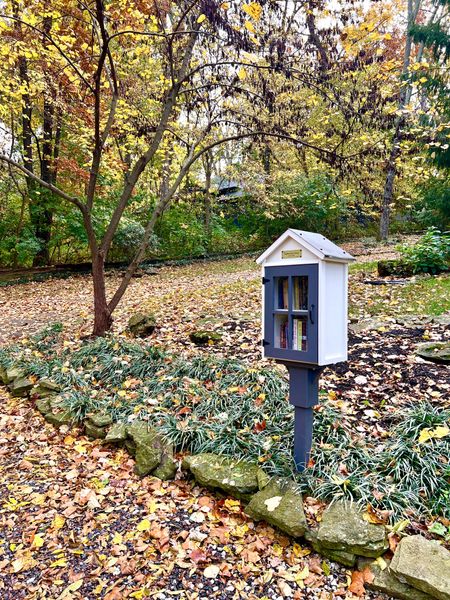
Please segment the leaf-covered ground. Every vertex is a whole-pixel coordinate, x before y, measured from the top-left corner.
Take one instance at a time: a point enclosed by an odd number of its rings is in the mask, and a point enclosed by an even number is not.
[[[0,573],[0,596],[5,599],[76,598],[185,598],[189,600],[207,598],[313,598],[352,597],[351,572],[322,560],[305,546],[294,543],[264,524],[255,524],[245,518],[237,501],[224,499],[196,487],[184,478],[165,484],[151,478],[139,479],[132,473],[132,462],[124,452],[108,450],[70,430],[56,430],[40,417],[27,401],[12,399],[2,392],[0,422]],[[350,335],[350,363],[326,370],[320,386],[352,435],[382,445],[399,414],[411,403],[425,401],[438,408],[450,406],[448,368],[417,360],[414,355],[415,346],[426,339],[440,340],[449,335],[448,328],[427,318],[403,323],[404,316],[441,314],[448,308],[449,277],[421,278],[403,285],[375,286],[365,282],[376,278],[371,261],[363,268],[353,268],[350,279],[351,314],[360,318],[383,316],[376,328]],[[116,317],[116,331],[122,331],[131,312],[146,306],[156,311],[159,325],[153,341],[175,353],[241,357],[248,363],[260,362],[260,283],[258,270],[250,258],[230,261],[162,268],[157,275],[135,279]],[[3,344],[29,336],[51,322],[64,322],[68,348],[91,329],[88,316],[92,301],[89,278],[85,276],[0,288],[0,339]],[[221,344],[198,350],[188,339],[189,331],[200,326],[225,332]],[[311,521],[319,514],[323,504],[311,498],[307,505]],[[341,478],[334,482],[337,494],[346,480],[348,466],[339,464]],[[411,519],[410,528],[425,532],[431,521]],[[450,522],[442,518],[438,523],[446,529]],[[114,275],[108,280],[111,290],[117,279]]]

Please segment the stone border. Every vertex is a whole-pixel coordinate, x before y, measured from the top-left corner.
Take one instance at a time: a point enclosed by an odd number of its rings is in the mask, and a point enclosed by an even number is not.
[[[302,495],[298,492],[295,482],[287,478],[270,478],[259,466],[247,461],[211,454],[185,456],[181,467],[189,471],[199,485],[238,498],[246,503],[244,513],[255,521],[263,520],[292,537],[304,539],[322,556],[348,567],[357,568],[364,573],[367,588],[404,600],[450,600],[450,553],[438,541],[431,541],[419,535],[407,536],[401,540],[391,560],[382,557],[389,548],[387,530],[384,525],[372,523],[353,502],[339,500],[326,507],[317,529],[310,529],[304,512]],[[143,421],[137,420],[130,423],[114,423],[108,414],[96,413],[88,416],[84,423],[85,432],[89,437],[101,439],[106,443],[123,445],[135,459],[135,472],[141,476],[150,474],[163,480],[173,479],[178,468],[173,458],[173,446],[165,442],[156,430]],[[6,369],[0,367],[0,382],[7,386],[13,397],[36,397],[35,406],[48,422],[58,427],[64,424],[74,424],[78,421],[63,404],[60,387],[49,379],[40,379],[35,385],[22,369],[14,367]]]

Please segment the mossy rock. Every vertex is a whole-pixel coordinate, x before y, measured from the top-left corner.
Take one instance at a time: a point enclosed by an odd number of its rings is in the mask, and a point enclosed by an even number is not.
[[[6,384],[10,384],[12,382],[16,379],[25,378],[26,374],[24,370],[18,367],[14,367],[7,368],[6,371]]]
[[[118,422],[114,423],[108,431],[105,437],[105,442],[116,443],[120,443],[125,441],[127,437],[126,424],[124,423]]]
[[[14,379],[9,385],[9,389],[12,396],[19,397],[24,397],[28,395],[32,389],[34,385],[32,381],[27,378],[23,377],[19,377]]]
[[[46,398],[38,398],[36,401],[35,405],[38,410],[42,415],[46,415],[47,413],[51,412],[51,405],[49,400],[48,397]]]
[[[204,330],[199,330],[198,331],[194,331],[189,334],[190,340],[197,345],[201,345],[212,344],[222,341],[222,334],[218,332],[214,331]]]
[[[348,501],[336,501],[324,510],[317,534],[317,541],[322,548],[342,551],[357,555],[376,558],[384,553],[388,547],[386,531],[383,525],[373,524],[364,519],[364,514],[355,504]]]
[[[86,420],[84,425],[85,429],[85,434],[89,437],[95,439],[104,439],[106,436],[107,430],[103,427],[99,427],[94,424],[89,420]]]
[[[255,520],[263,520],[276,527],[282,531],[294,537],[299,537],[303,536],[307,528],[307,524],[303,506],[302,495],[296,490],[295,485],[292,481],[284,479],[273,479],[264,489],[254,494],[245,510],[246,514]]]
[[[143,421],[137,420],[126,427],[127,436],[131,439],[124,442],[127,448],[132,448],[131,452],[136,460],[135,471],[139,476],[144,476],[152,472],[161,462],[164,453],[170,454],[173,451],[164,442],[156,430]]]
[[[36,395],[42,398],[59,394],[62,391],[59,385],[48,379],[41,379],[33,388],[31,391],[32,395]]]
[[[62,425],[74,423],[76,419],[73,414],[68,410],[59,410],[55,412],[50,412],[44,415],[46,421],[58,427]]]
[[[252,494],[258,491],[262,481],[266,483],[266,478],[261,478],[260,474],[261,470],[256,464],[241,460],[235,460],[217,455],[208,453],[185,457],[183,461],[183,468],[188,469],[199,484],[211,489],[218,489],[238,498],[249,499]]]
[[[112,424],[113,420],[111,416],[105,413],[95,413],[93,414],[89,414],[88,417],[88,421],[95,426],[101,428],[106,427]]]
[[[0,384],[6,385],[8,382],[7,376],[7,372],[6,368],[0,365]]]
[[[419,345],[416,351],[416,355],[428,361],[440,364],[449,365],[450,363],[450,342],[436,342],[432,343],[427,343]]]
[[[174,478],[177,471],[177,465],[173,458],[172,453],[163,453],[163,455],[159,466],[152,472],[152,476],[157,477],[163,481],[170,480]]]
[[[414,271],[412,265],[403,261],[393,259],[395,260],[382,260],[377,262],[378,275],[382,277],[394,276],[399,277],[410,277],[414,275]]]
[[[154,331],[156,327],[156,320],[155,315],[151,313],[137,312],[136,314],[132,315],[128,322],[127,330],[135,337],[141,337],[141,338],[150,336]]]

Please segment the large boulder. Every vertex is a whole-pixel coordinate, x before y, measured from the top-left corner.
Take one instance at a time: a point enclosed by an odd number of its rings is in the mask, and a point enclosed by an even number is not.
[[[155,429],[149,426],[146,422],[137,420],[127,426],[126,430],[128,438],[126,446],[135,458],[136,463],[135,467],[135,471],[139,476],[144,476],[152,472],[155,468],[159,466],[163,457],[163,453],[170,453],[173,451],[164,442],[161,437]]]
[[[284,532],[294,537],[299,537],[303,536],[307,528],[306,518],[304,513],[302,495],[297,491],[294,483],[290,480],[276,479],[272,479],[269,484],[260,491],[253,495],[248,505],[245,510],[246,514],[255,520],[264,520]]]
[[[190,340],[197,345],[202,345],[213,344],[219,342],[222,338],[222,334],[216,331],[204,330],[195,330],[197,331],[192,331],[189,335]]]
[[[156,320],[155,316],[151,313],[137,312],[136,314],[132,315],[128,322],[128,331],[135,337],[147,337],[151,335],[154,331],[156,327]]]
[[[450,600],[450,552],[437,541],[428,540],[420,535],[416,535],[402,538],[391,562],[390,568],[400,581],[408,584],[440,600]]]
[[[324,510],[317,534],[317,540],[321,547],[369,557],[377,557],[384,553],[388,547],[386,531],[383,525],[373,524],[364,519],[364,513],[353,503],[346,501],[336,501]]]
[[[12,396],[19,397],[24,397],[28,395],[33,387],[33,382],[29,379],[25,377],[20,377],[15,379],[8,385],[9,389]]]
[[[358,561],[358,570],[363,571],[368,568],[373,576],[373,580],[365,584],[368,589],[386,594],[390,597],[397,598],[401,600],[432,600],[432,596],[414,588],[407,584],[400,581],[392,571],[390,567],[390,561],[384,561],[384,568],[375,560],[367,558],[360,558]]]
[[[450,365],[450,342],[449,341],[445,342],[439,342],[427,343],[419,345],[416,350],[416,354],[420,357],[424,359],[435,363],[442,364]]]
[[[197,482],[201,485],[211,489],[218,489],[238,498],[249,499],[249,496],[265,486],[268,482],[268,478],[264,473],[256,464],[241,460],[235,460],[208,453],[185,457],[183,461],[183,468],[188,469],[192,474]]]

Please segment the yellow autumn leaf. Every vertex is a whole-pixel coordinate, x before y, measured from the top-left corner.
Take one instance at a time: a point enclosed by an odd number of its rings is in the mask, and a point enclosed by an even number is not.
[[[147,531],[149,531],[151,527],[151,524],[149,520],[147,519],[143,519],[137,526],[137,530],[142,532]]]
[[[244,25],[246,29],[252,33],[255,33],[255,29],[253,25],[250,21],[245,21]]]
[[[34,536],[32,544],[32,548],[41,548],[44,544],[44,538],[39,534],[38,534]]]
[[[123,540],[123,536],[120,533],[116,532],[112,539],[112,542],[115,544],[121,544]]]
[[[434,438],[440,439],[450,434],[450,428],[443,426],[439,426],[434,429],[432,433]]]
[[[201,24],[206,18],[206,15],[205,14],[201,14],[201,16],[200,14],[197,20],[197,23]]]
[[[65,558],[62,558],[58,559],[50,564],[50,568],[64,567],[67,566],[67,559]]]
[[[224,10],[228,10],[230,7],[230,3],[228,2],[223,2],[220,6],[220,8]]]
[[[241,67],[238,71],[238,77],[241,81],[245,80],[247,76],[247,72],[244,67]],[[235,391],[234,388],[230,388],[230,391]]]
[[[450,433],[449,427],[439,426],[434,429],[426,428],[420,431],[418,442],[419,444],[424,443],[431,439],[440,439],[446,436]]]
[[[305,566],[302,570],[295,575],[295,580],[297,583],[306,579],[309,577],[309,570],[308,566]]]
[[[65,522],[65,518],[63,516],[59,515],[55,515],[55,516],[52,522],[52,528],[56,529],[60,529],[64,526]]]
[[[252,2],[247,4],[243,4],[242,8],[244,12],[253,18],[253,19],[258,20],[261,18],[262,10],[262,8],[260,4],[256,2]]]
[[[84,581],[84,579],[80,579],[74,582],[73,582],[64,589],[62,593],[58,596],[57,600],[62,600],[69,596],[71,592],[74,592],[78,590],[83,585]]]

